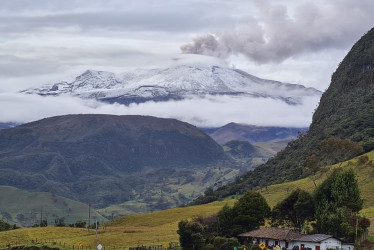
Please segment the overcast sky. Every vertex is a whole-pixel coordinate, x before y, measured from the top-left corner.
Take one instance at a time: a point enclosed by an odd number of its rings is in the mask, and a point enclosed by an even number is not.
[[[6,99],[11,110],[10,99],[5,97],[5,93],[15,92],[31,86],[60,81],[69,81],[87,69],[106,70],[118,72],[125,71],[130,68],[147,67],[163,67],[172,63],[182,53],[198,54],[220,58],[229,67],[239,68],[259,77],[314,87],[323,91],[328,87],[331,75],[345,55],[357,40],[374,25],[374,0],[336,0],[322,1],[314,0],[274,1],[260,0],[254,1],[244,0],[96,0],[0,0],[0,91],[3,97],[0,104]],[[20,106],[21,99],[14,98]],[[303,124],[309,124],[311,117]],[[201,56],[196,56],[197,63]],[[0,118],[7,115],[0,113]]]

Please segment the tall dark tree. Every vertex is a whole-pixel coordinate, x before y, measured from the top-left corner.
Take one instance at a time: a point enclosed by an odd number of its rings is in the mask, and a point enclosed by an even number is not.
[[[354,222],[351,221],[354,216],[359,224],[358,232],[360,233],[364,231],[367,227],[366,219],[362,217],[357,217],[357,213],[362,209],[363,201],[360,197],[360,193],[357,181],[356,182],[354,171],[351,169],[343,172],[335,172],[322,183],[316,190],[314,194],[314,198],[316,207],[316,211],[317,229],[320,233],[331,234],[339,238],[344,238],[349,241],[353,241],[355,234],[355,227]]]
[[[280,202],[273,208],[272,215],[272,220],[273,224],[278,225],[286,225],[290,227],[302,228],[306,221],[314,219],[315,210],[313,197],[307,192],[300,189],[298,189],[293,191],[290,195]]]
[[[196,250],[201,249],[203,248],[205,244],[204,231],[204,226],[196,221],[191,221],[183,220],[178,223],[178,229],[177,233],[179,234],[180,242],[180,243],[183,248],[184,249],[188,250],[192,249]]]
[[[0,231],[5,231],[13,229],[13,226],[8,223],[4,221],[0,220]]]
[[[265,219],[269,217],[270,213],[270,208],[265,199],[261,194],[253,191],[249,191],[242,196],[234,205],[233,210],[234,220],[234,224],[240,227],[240,231],[244,232],[259,228],[260,226],[265,224]]]
[[[225,204],[225,206],[219,211],[217,215],[219,228],[219,233],[220,231],[221,236],[231,236],[233,235],[234,217],[233,208]]]

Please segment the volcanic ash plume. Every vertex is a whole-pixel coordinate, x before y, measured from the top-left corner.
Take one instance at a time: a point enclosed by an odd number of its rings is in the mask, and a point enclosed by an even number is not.
[[[300,5],[292,10],[292,16],[288,13],[291,12],[285,6],[281,5],[269,4],[264,1],[257,1],[257,5],[262,17],[261,22],[254,19],[248,19],[244,25],[232,30],[214,34],[206,34],[195,37],[192,42],[181,46],[182,53],[208,55],[225,59],[232,55],[243,55],[250,60],[260,64],[272,62],[273,63],[279,63],[291,57],[310,52],[319,52],[329,48],[341,49],[345,49],[356,40],[367,30],[368,30],[374,21],[374,16],[368,11],[374,8],[374,2],[346,0],[343,1],[333,0],[326,3],[317,5],[311,2]],[[341,18],[343,15],[350,18]]]

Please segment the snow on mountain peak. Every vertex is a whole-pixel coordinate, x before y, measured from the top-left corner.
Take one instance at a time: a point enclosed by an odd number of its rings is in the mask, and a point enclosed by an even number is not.
[[[84,98],[94,98],[102,101],[124,103],[124,104],[145,102],[150,100],[157,101],[166,101],[171,99],[178,100],[197,96],[214,95],[247,96],[280,99],[289,104],[299,104],[304,96],[320,96],[321,92],[312,88],[306,88],[301,85],[283,83],[259,78],[240,70],[235,70],[213,65],[179,65],[167,68],[153,69],[132,70],[121,74],[115,74],[110,72],[89,70],[78,76],[71,83],[63,82],[45,85],[39,88],[29,89],[21,92],[43,95],[56,95],[67,94]]]

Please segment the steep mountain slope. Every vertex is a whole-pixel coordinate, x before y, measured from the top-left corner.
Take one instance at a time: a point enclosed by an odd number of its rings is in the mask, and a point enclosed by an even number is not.
[[[149,101],[160,101],[177,100],[186,98],[210,95],[220,95],[260,97],[268,97],[282,100],[291,105],[301,104],[304,97],[315,96],[320,96],[321,92],[315,89],[293,84],[288,84],[275,81],[261,79],[239,70],[235,70],[216,66],[196,65],[181,65],[168,68],[145,70],[147,69],[133,70],[119,75],[109,72],[88,70],[78,77],[71,83],[61,82],[23,91],[26,93],[44,95],[56,95],[67,94],[84,98],[93,98],[101,101],[122,103],[126,104],[133,103],[139,103]]]
[[[223,145],[223,147],[227,155],[231,157],[235,161],[239,164],[246,167],[247,170],[253,169],[259,165],[265,163],[270,157],[275,156],[273,152],[257,146],[253,145],[246,141],[238,141],[232,140]]]
[[[172,190],[166,185],[169,181],[175,183],[191,183],[195,179],[194,174],[199,173],[203,176],[217,167],[226,167],[237,172],[225,155],[222,147],[205,134],[192,125],[172,119],[164,119],[140,116],[84,115],[69,115],[49,118],[15,127],[10,129],[0,130],[0,185],[7,185],[33,191],[46,191],[85,202],[100,207],[141,198],[149,198],[148,203],[153,204],[153,208],[162,208],[186,202],[189,198],[179,196],[178,190]],[[219,175],[211,175],[207,177],[206,183],[219,180]],[[164,198],[162,192],[174,193],[174,198],[170,200]]]
[[[0,129],[5,129],[14,127],[20,124],[12,123],[0,123]]]
[[[283,140],[289,140],[296,139],[299,134],[307,131],[307,128],[298,128],[276,127],[266,127],[250,125],[234,123],[230,123],[216,129],[202,129],[216,141],[221,144],[224,144],[232,140],[236,140],[247,141],[251,143],[264,142],[276,141]]]
[[[347,138],[362,144],[366,151],[373,149],[374,143],[374,41],[374,29],[372,29],[357,42],[341,63],[332,77],[331,83],[329,87],[322,97],[319,106],[314,114],[312,123],[308,132],[300,138],[288,144],[286,148],[275,157],[271,159],[265,164],[246,174],[233,183],[219,189],[216,193],[217,198],[237,193],[241,193],[251,188],[258,186],[265,186],[271,183],[280,183],[291,180],[299,179],[305,175],[305,159],[318,149],[322,140],[333,137]]]

